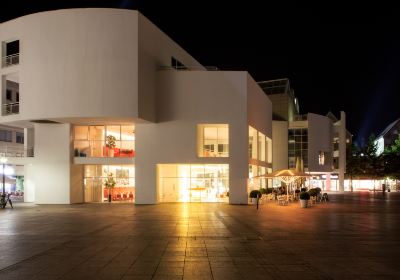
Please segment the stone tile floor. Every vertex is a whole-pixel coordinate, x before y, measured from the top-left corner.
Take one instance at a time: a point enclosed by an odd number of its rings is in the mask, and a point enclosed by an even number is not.
[[[15,204],[14,209],[0,210],[0,279],[108,279],[267,279],[400,279],[400,193],[391,192],[383,197],[381,193],[363,193],[330,195],[331,202],[302,210],[297,202],[283,207],[271,202],[261,205],[258,211],[252,206],[217,204],[168,204],[137,206],[130,204],[97,204],[38,206],[27,204]]]

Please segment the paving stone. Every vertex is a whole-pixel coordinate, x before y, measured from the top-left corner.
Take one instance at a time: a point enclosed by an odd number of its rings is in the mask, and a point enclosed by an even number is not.
[[[260,205],[258,212],[253,206],[206,203],[181,204],[173,203],[155,205],[111,204],[46,205],[38,206],[16,202],[14,209],[0,210],[0,251],[0,280],[27,279],[37,280],[44,279],[73,280],[108,279],[253,279],[399,279],[400,235],[400,193],[391,192],[385,195],[369,193],[332,194],[330,202],[303,209],[296,202],[283,208],[272,202]]]

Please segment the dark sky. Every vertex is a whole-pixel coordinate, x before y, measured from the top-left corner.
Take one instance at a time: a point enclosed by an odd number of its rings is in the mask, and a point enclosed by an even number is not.
[[[218,1],[156,1],[146,0],[94,1],[90,0],[44,1],[13,1],[0,9],[0,16],[3,21],[34,12],[71,7],[108,7],[138,9],[153,22],[204,65],[216,66],[223,70],[247,70],[257,81],[288,77],[299,101],[302,113],[311,112],[325,114],[330,111],[337,115],[342,109],[347,115],[347,126],[358,142],[372,133],[378,134],[391,122],[400,117],[400,32],[398,19],[400,10],[394,7],[363,4],[359,6],[340,5],[336,2],[322,6],[305,7],[295,3],[281,0],[278,5],[268,1],[230,1],[223,5]]]

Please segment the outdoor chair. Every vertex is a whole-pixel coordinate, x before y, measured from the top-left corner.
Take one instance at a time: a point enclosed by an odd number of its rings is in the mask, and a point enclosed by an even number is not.
[[[329,201],[328,194],[327,193],[323,193],[321,200],[321,202],[328,202]]]

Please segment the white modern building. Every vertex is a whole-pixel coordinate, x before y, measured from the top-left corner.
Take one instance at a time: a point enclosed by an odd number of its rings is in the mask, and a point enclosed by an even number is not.
[[[398,139],[400,132],[400,118],[391,123],[378,135],[376,140],[375,141],[375,142],[377,146],[377,155],[379,155],[383,153],[386,148],[388,148],[395,143],[395,140]]]
[[[116,9],[72,9],[45,12],[25,16],[0,24],[0,37],[2,52],[2,64],[0,69],[2,98],[0,124],[15,127],[24,131],[24,147],[27,152],[21,157],[7,154],[8,164],[24,166],[25,186],[25,200],[41,204],[63,204],[108,201],[108,190],[103,182],[110,176],[116,184],[112,191],[112,200],[148,204],[167,202],[227,202],[237,204],[248,204],[248,177],[272,171],[272,109],[270,100],[246,71],[217,71],[204,67],[137,11]]]
[[[346,129],[346,119],[344,111],[340,113],[340,119],[338,119],[330,112],[325,116],[312,113],[299,115],[299,101],[295,96],[288,79],[281,79],[277,80],[258,82],[272,102],[273,112],[273,170],[277,170],[290,168],[292,169],[296,168],[296,164],[300,160],[302,167],[298,166],[297,167],[315,176],[309,180],[310,187],[319,187],[324,190],[333,191],[344,191],[344,176],[346,168],[346,147],[351,141],[351,135]]]

